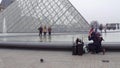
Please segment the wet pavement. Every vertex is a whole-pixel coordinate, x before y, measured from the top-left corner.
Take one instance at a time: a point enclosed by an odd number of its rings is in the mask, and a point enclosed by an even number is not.
[[[70,51],[49,51],[33,50],[25,50],[9,49],[0,49],[0,68],[120,68],[120,56],[119,52],[106,52],[105,55],[99,54],[93,54],[87,53],[89,54],[84,54],[81,56],[75,55],[77,56],[72,55],[72,52]],[[40,61],[40,59],[43,59],[43,62]]]
[[[47,36],[41,36],[39,37],[37,33],[27,33],[23,34],[14,34],[0,35],[0,41],[4,41],[5,42],[9,41],[14,42],[53,42],[64,41],[68,41],[72,42],[75,41],[75,40],[77,37],[81,39],[85,42],[88,42],[88,34],[52,34],[51,36],[45,35]],[[104,39],[103,43],[104,42],[120,42],[120,32],[115,32],[117,33],[103,33],[102,35]]]

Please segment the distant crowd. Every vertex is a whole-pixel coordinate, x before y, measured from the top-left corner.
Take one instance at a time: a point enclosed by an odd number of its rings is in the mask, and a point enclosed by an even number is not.
[[[45,26],[41,26],[38,28],[39,32],[39,36],[42,36],[43,33],[45,37],[47,33],[48,31],[48,35],[51,36],[51,32],[52,30],[50,26],[48,28]]]

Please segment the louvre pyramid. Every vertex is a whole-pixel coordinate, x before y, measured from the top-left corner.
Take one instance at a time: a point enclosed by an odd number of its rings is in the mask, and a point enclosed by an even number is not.
[[[83,17],[70,2],[71,1],[65,0],[16,0],[3,11],[0,14],[0,24],[3,24],[1,25],[0,26],[0,32],[3,32],[3,26],[5,25],[7,32],[8,33],[35,33],[39,31],[37,30],[40,25],[44,26],[45,24],[47,27],[50,26],[52,27],[52,31],[55,32],[75,32],[84,31],[88,30],[89,26],[89,25],[85,19]],[[5,23],[5,24],[3,23],[4,21]]]

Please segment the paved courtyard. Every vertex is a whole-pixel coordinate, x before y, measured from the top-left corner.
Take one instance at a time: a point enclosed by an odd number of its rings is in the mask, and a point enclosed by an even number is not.
[[[0,68],[120,68],[120,54],[119,54],[120,52],[106,52],[106,54],[105,55],[99,54],[98,55],[92,54],[85,54],[82,56],[73,56],[71,51],[47,51],[41,50],[43,51],[39,50],[22,50],[18,49],[20,50],[14,49],[0,49]],[[40,61],[41,58],[45,59],[44,60],[44,61],[42,64]]]

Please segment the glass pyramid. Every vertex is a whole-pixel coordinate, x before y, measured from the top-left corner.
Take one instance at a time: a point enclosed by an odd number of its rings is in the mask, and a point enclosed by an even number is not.
[[[4,8],[8,7],[9,5],[15,1],[16,0],[2,0],[1,2],[1,6],[4,6]]]
[[[85,19],[83,17],[70,2],[69,0],[17,0],[15,1],[11,4],[3,11],[0,14],[0,24],[3,24],[1,25],[0,26],[0,32],[4,32],[3,31],[5,28],[3,28],[3,26],[6,27],[6,30],[8,33],[34,33],[38,32],[38,29],[40,25],[44,26],[46,25],[47,27],[51,26],[52,28],[52,32],[74,32],[87,31],[89,29],[89,25]]]

